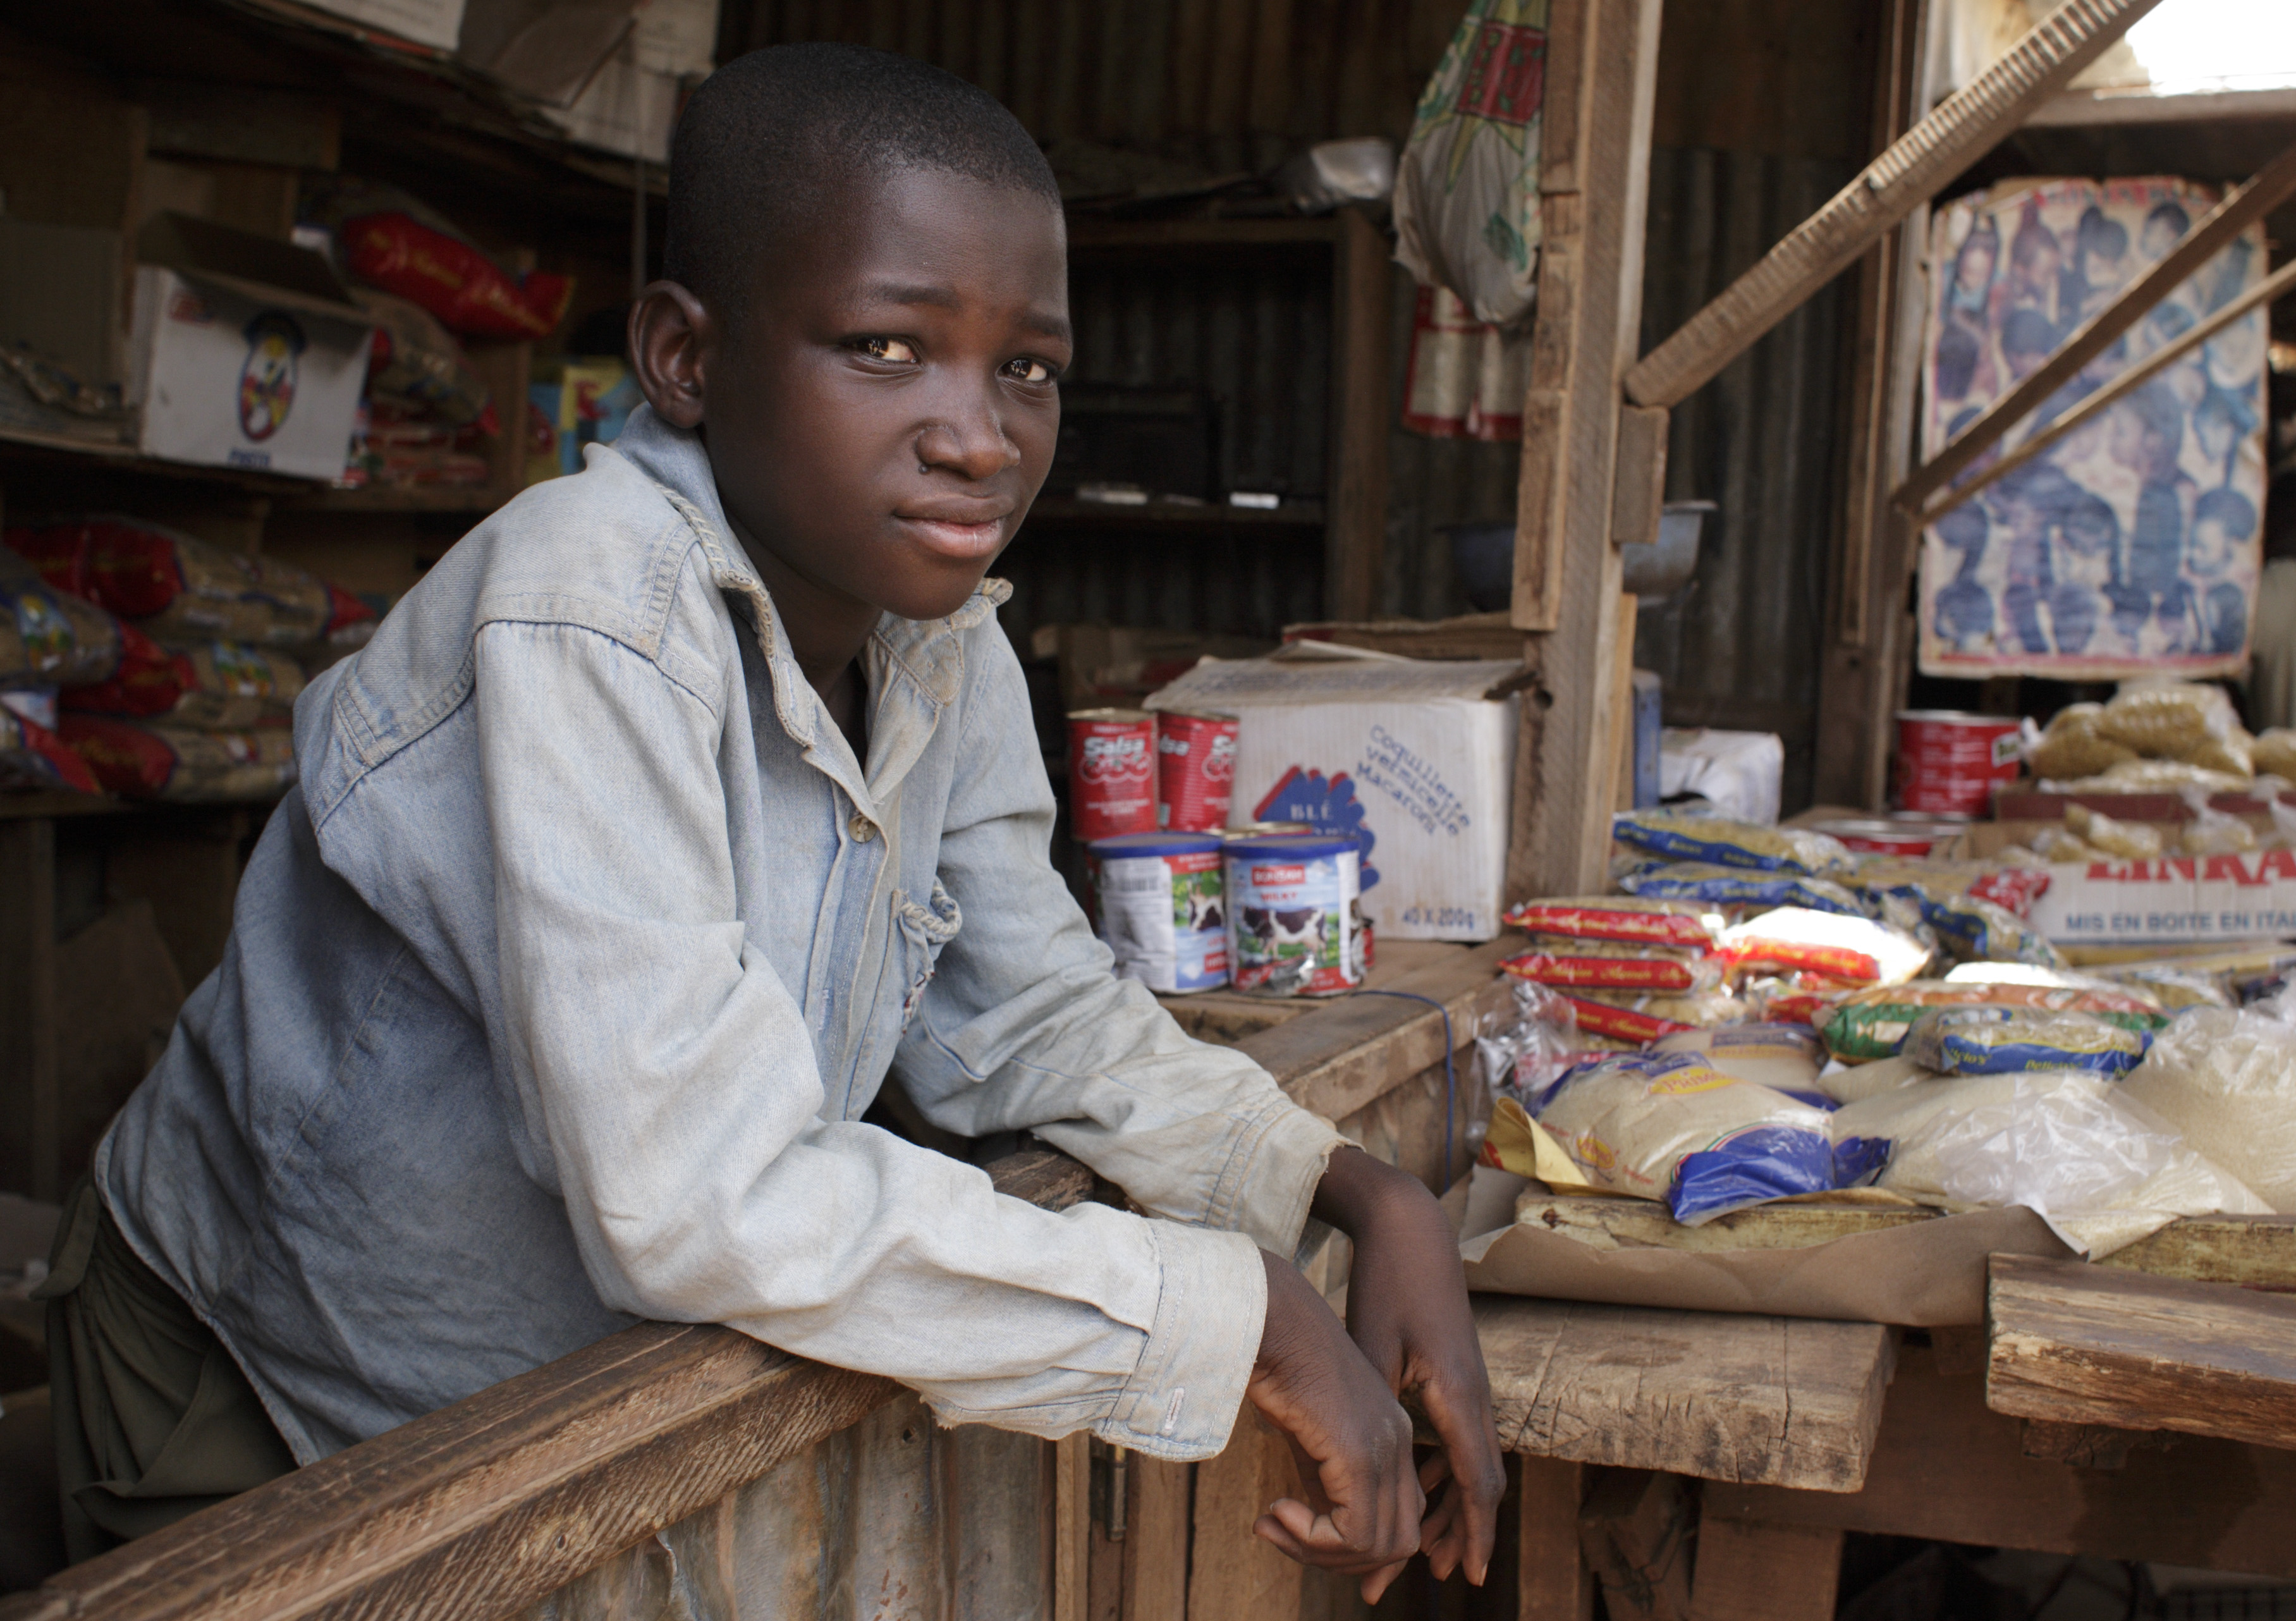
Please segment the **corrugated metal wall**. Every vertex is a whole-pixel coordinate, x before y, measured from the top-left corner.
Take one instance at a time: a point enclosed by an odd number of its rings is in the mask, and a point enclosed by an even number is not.
[[[1696,576],[1674,599],[1639,616],[1636,662],[1662,676],[1667,723],[1779,733],[1786,744],[1785,805],[1808,804],[1827,559],[1840,510],[1841,368],[1855,304],[1848,277],[1825,289],[1673,414],[1668,467],[1669,497],[1715,499],[1722,509],[1710,521]],[[1644,350],[1672,331],[1848,181],[1857,166],[1829,159],[1792,159],[1701,150],[1653,151],[1642,339]]]

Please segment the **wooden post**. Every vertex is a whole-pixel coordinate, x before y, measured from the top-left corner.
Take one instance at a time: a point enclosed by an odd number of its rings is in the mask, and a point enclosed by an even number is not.
[[[1525,1456],[1521,1459],[1520,1533],[1518,1577],[1518,1621],[1591,1621],[1595,1583],[1583,1559],[1579,1546],[1578,1522],[1585,1465],[1558,1459]]]
[[[1637,343],[1651,119],[1660,7],[1657,0],[1557,0],[1550,13],[1547,105],[1541,151],[1545,227],[1519,495],[1513,624],[1546,632],[1536,657],[1544,680],[1525,696],[1526,721],[1507,885],[1508,900],[1600,888],[1614,790],[1620,674],[1620,564],[1611,525],[1621,419],[1620,382]]]
[[[1299,1611],[1303,1583],[1302,1568],[1253,1533],[1253,1523],[1278,1497],[1300,1495],[1287,1442],[1282,1435],[1263,1425],[1248,1402],[1240,1412],[1228,1445],[1218,1456],[1196,1465],[1193,1543],[1188,1581],[1187,1613],[1193,1621],[1286,1621]]]
[[[1389,490],[1389,397],[1390,257],[1385,237],[1355,208],[1339,211],[1332,296],[1333,380],[1325,539],[1325,603],[1332,618],[1365,621],[1376,616],[1382,582]]]
[[[1087,1579],[1090,1537],[1090,1479],[1089,1436],[1080,1431],[1060,1439],[1055,1448],[1053,1621],[1087,1621]]]
[[[0,820],[0,1186],[46,1202],[58,1200],[61,1105],[58,1091],[55,964],[54,823],[45,816]]]
[[[1828,1621],[1834,1615],[1844,1534],[1841,1529],[1773,1525],[1755,1521],[1709,1519],[1701,1523],[1690,1621]]]
[[[1134,1453],[1128,1467],[1128,1520],[1123,1554],[1124,1576],[1121,1621],[1185,1621],[1190,1522],[1191,1466]]]

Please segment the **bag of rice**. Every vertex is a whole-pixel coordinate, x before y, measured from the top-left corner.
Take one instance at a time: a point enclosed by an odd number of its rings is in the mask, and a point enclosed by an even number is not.
[[[0,574],[0,688],[59,687],[104,678],[120,655],[118,626],[110,615],[86,600],[31,577]]]
[[[68,690],[62,698],[64,709],[79,713],[151,719],[173,725],[210,730],[238,730],[264,724],[286,722],[306,682],[299,666],[285,653],[229,642],[201,643],[180,654],[164,651],[132,626],[123,625],[123,651],[118,673],[109,682]]]
[[[2117,1077],[2139,1064],[2152,1038],[2148,1031],[2128,1029],[2091,1014],[1986,1006],[1931,1009],[1914,1022],[1900,1051],[1923,1068],[1944,1075],[1997,1074],[2046,1070],[2083,1070]]]
[[[94,795],[102,790],[83,760],[52,730],[16,709],[12,693],[10,701],[0,701],[0,790],[28,791],[70,791]]]
[[[1816,1034],[1804,1025],[1763,1023],[1683,1032],[1661,1037],[1653,1049],[1659,1053],[1694,1053],[1722,1074],[1791,1094],[1811,1092],[1820,1067],[1821,1047]]]
[[[1917,976],[1931,962],[1931,948],[1904,931],[1865,918],[1797,907],[1783,907],[1754,916],[1724,931],[1720,947],[1734,973],[1808,973],[1849,987],[1902,983]]]
[[[1956,961],[2013,962],[2053,968],[2063,967],[2063,959],[2046,937],[2007,908],[1971,893],[1935,892],[1921,882],[1896,884],[1885,893],[1913,902],[1923,921]]]
[[[1876,1185],[1920,1200],[1964,1207],[2023,1206],[2035,1211],[2075,1251],[2101,1259],[2185,1214],[2265,1214],[2264,1201],[2228,1171],[2210,1162],[2151,1111],[2123,1094],[2127,1084],[2094,1073],[2061,1071],[1965,1077],[1898,1087],[1840,1109],[1830,1118],[1839,1154],[1855,1143],[1886,1144],[1887,1161]]]
[[[1760,872],[1827,876],[1849,872],[1854,864],[1849,848],[1831,836],[1802,829],[1775,828],[1717,818],[1691,816],[1658,809],[1643,809],[1615,814],[1611,830],[1614,841],[1666,862],[1702,864]]]
[[[2158,1114],[2183,1133],[2196,1150],[2236,1175],[2280,1214],[2296,1214],[2296,1027],[2263,1011],[2204,1007],[2183,1014],[2157,1036],[2144,1060],[2123,1082],[2123,1094]]]
[[[1744,907],[1796,906],[1857,917],[1866,916],[1866,908],[1848,888],[1829,880],[1785,872],[1767,872],[1697,863],[1677,863],[1644,867],[1620,875],[1617,881],[1627,893],[1642,898],[1697,902],[1711,906]]]
[[[1826,1110],[1761,1085],[1722,1073],[1693,1053],[1622,1055],[1570,1069],[1537,1103],[1532,1114],[1596,1187],[1666,1203],[1676,1220],[1690,1226],[1774,1199],[1831,1190],[1837,1183]]]
[[[289,647],[320,642],[341,610],[329,586],[302,569],[242,555],[146,520],[107,515],[6,532],[7,544],[37,564],[50,585],[85,595],[109,611],[130,619],[161,643],[224,640]],[[372,611],[347,596],[342,601],[371,619]]]

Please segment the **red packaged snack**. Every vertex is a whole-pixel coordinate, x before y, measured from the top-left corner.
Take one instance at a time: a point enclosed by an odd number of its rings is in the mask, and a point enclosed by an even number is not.
[[[64,716],[60,728],[64,741],[78,754],[104,789],[130,798],[176,801],[240,801],[266,799],[283,791],[293,779],[292,734],[283,725],[236,731],[207,732],[132,721],[74,715]]]
[[[1713,946],[1716,932],[1707,920],[1711,910],[1693,904],[1621,896],[1536,900],[1510,910],[1504,921],[1532,934],[1606,940],[1706,951]]]
[[[103,681],[64,689],[59,699],[64,709],[131,716],[151,716],[168,713],[198,683],[190,659],[167,651],[142,631],[124,622],[119,625],[120,654],[111,675]]]
[[[1574,1012],[1580,1031],[1642,1044],[1652,1043],[1665,1036],[1692,1030],[1697,1027],[1583,998],[1566,996]]]
[[[1719,981],[1719,970],[1713,963],[1664,957],[1621,957],[1569,954],[1541,950],[1507,960],[1500,965],[1507,973],[1548,987],[1688,992],[1709,989]]]
[[[423,308],[453,331],[463,336],[512,340],[547,337],[563,316],[572,289],[571,278],[537,271],[515,278],[472,245],[422,225],[402,212],[365,214],[344,222],[340,240],[348,269],[358,278]]]
[[[101,793],[100,785],[84,761],[54,733],[4,706],[0,706],[0,788],[17,790],[61,790],[92,794]]]

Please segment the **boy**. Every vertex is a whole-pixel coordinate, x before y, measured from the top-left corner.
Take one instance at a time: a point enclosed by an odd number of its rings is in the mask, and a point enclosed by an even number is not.
[[[1292,1555],[1361,1575],[1374,1595],[1414,1549],[1481,1578],[1501,1478],[1483,1372],[1447,1225],[1423,1187],[1341,1143],[1239,1055],[1189,1042],[1091,937],[1045,856],[1053,808],[988,569],[1048,470],[1069,351],[1062,217],[1049,168],[1009,113],[955,77],[879,52],[816,45],[752,53],[704,82],[676,134],[666,270],[632,312],[632,357],[650,404],[583,474],[529,491],[443,558],[359,656],[315,681],[296,715],[299,776],[250,862],[226,962],[192,997],[169,1050],[99,1150],[96,1188],[68,1210],[53,1283],[59,1429],[77,1552],[252,1482],[283,1451],[307,1462],[644,1317],[723,1322],[793,1351],[908,1382],[943,1415],[1054,1435],[1079,1429],[1168,1458],[1218,1451],[1246,1393],[1301,1449],[1325,1511],[1279,1502],[1258,1528]],[[1156,1220],[1094,1206],[1056,1216],[994,1195],[981,1172],[859,1122],[891,1067],[929,1118],[967,1136],[1030,1128],[1118,1181]],[[1311,1211],[1354,1237],[1353,1339],[1286,1262]],[[1455,1482],[1424,1527],[1401,1390],[1414,1389],[1447,1444],[1424,1483]]]

